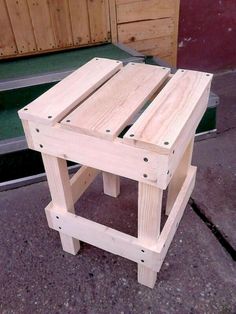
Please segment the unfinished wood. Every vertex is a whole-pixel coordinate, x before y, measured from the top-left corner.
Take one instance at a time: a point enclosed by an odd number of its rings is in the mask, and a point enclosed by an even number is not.
[[[176,199],[172,209],[164,226],[156,244],[155,249],[160,255],[159,260],[157,263],[157,271],[159,271],[166,255],[173,238],[178,227],[189,199],[192,193],[194,187],[197,167],[191,166],[190,165],[187,175],[179,193]]]
[[[145,0],[147,1],[139,0],[141,1],[129,2],[121,4],[117,3],[117,23],[124,23],[143,20],[148,20],[162,18],[169,17],[173,16],[175,12],[175,8],[173,4],[174,0]]]
[[[161,213],[162,199],[163,191],[157,188],[141,182],[139,182],[138,197],[138,238],[141,244],[142,243],[147,247],[151,247],[157,243],[157,240],[160,233]],[[145,266],[138,264],[138,282],[152,288],[154,287],[156,281],[157,273],[151,269]],[[143,257],[141,261],[145,262],[145,257]]]
[[[98,0],[94,1],[92,0],[88,0],[88,8],[89,18],[90,28],[91,42],[97,43],[100,42],[108,41],[109,38],[110,28],[108,17],[109,17],[109,12],[108,1],[106,0]]]
[[[70,182],[72,193],[73,202],[76,203],[77,201],[82,195],[100,172],[99,170],[89,167],[86,166],[82,166],[73,176],[70,180]]]
[[[67,212],[74,213],[74,204],[71,189],[67,167],[66,161],[46,154],[42,154],[42,157],[45,169],[47,175],[47,179],[52,199],[53,206],[57,209],[59,213]],[[80,248],[80,244],[78,240],[63,233],[63,231],[58,230],[60,234],[63,250],[67,252],[75,255]]]
[[[141,52],[146,55],[156,56],[160,57],[160,58],[164,56],[171,55],[173,51],[173,43],[172,36],[164,36],[166,37],[155,38],[142,40],[131,42],[129,43],[129,47]]]
[[[17,1],[13,0],[6,0],[7,7],[12,27],[18,50],[18,53],[32,52],[37,50],[33,29],[29,12],[28,5],[26,0]]]
[[[129,259],[137,263],[141,263],[150,268],[155,269],[158,259],[158,255],[148,247],[147,248],[136,238],[98,223],[89,220],[79,216],[66,212],[61,212],[56,208],[50,204],[46,209],[47,217],[50,228],[58,231],[62,230],[66,234],[71,237],[79,239],[82,241],[112,253]],[[143,256],[145,256],[145,261],[142,263]],[[59,219],[56,218],[58,215]],[[145,253],[142,252],[144,249]]]
[[[48,2],[47,0],[42,0],[38,1],[34,0],[27,0],[31,19],[36,42],[37,44],[37,49],[40,51],[55,48],[56,46],[55,40],[52,28],[51,20],[49,11]]]
[[[162,18],[164,19],[146,21],[142,21],[130,23],[122,24],[118,25],[118,41],[122,42],[123,43],[128,43],[140,40],[142,40],[161,37],[166,36],[168,36],[172,34],[174,29],[174,22],[173,18]]]
[[[114,197],[118,197],[120,193],[120,177],[111,173],[105,172],[103,172],[103,182],[104,194]]]
[[[163,83],[170,73],[170,69],[149,65],[137,63],[130,63],[120,71],[98,90],[67,116],[61,122],[64,126],[82,133],[112,140],[118,136],[119,134],[132,118],[141,108],[152,95]]]
[[[109,0],[109,7],[110,21],[111,37],[112,43],[117,43],[118,41],[117,24],[116,4],[116,0]]]
[[[50,0],[48,1],[50,13],[53,32],[55,40],[56,46],[59,47],[64,47],[73,46],[73,40],[72,36],[70,18],[68,5],[67,0]]]
[[[176,170],[173,175],[173,176],[168,187],[168,192],[166,208],[166,214],[169,215],[177,197],[180,191],[184,181],[187,175],[189,168],[191,164],[193,148],[194,141],[194,137],[187,147],[179,164]]]
[[[71,22],[73,39],[74,45],[86,44],[90,43],[90,36],[89,21],[88,12],[87,1],[85,0],[68,0]]]
[[[18,52],[16,46],[14,35],[13,33],[11,24],[7,10],[6,5],[4,0],[0,0],[1,15],[0,22],[0,56],[13,55],[17,53]]]
[[[199,119],[195,112],[198,108],[202,109],[206,108],[208,98],[203,97],[205,91],[209,91],[210,84],[212,79],[212,75],[207,73],[185,70],[178,70],[174,76],[169,81],[158,95],[153,101],[142,115],[127,132],[124,136],[126,142],[136,146],[144,147],[163,153],[169,154],[172,152],[177,140],[185,135],[183,133],[188,133],[193,124]],[[191,118],[191,125],[187,124]]]
[[[65,159],[74,161],[84,165],[121,176],[158,186],[165,189],[166,187],[168,164],[168,156],[164,155],[160,155],[152,152],[124,144],[122,140],[118,140],[113,142],[85,135],[65,129],[59,125],[52,127],[30,122],[30,130],[33,141],[34,149],[40,151]]]
[[[108,79],[118,71],[122,66],[122,62],[106,59],[98,58],[94,58],[57,84],[24,108],[18,112],[21,119],[28,119],[32,121],[35,121],[50,125],[54,124],[61,119],[71,110],[82,101],[91,93],[104,83]]]

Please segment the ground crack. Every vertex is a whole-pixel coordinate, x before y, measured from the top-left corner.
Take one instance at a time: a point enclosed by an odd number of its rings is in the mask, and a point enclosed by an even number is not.
[[[218,241],[221,245],[228,253],[232,258],[235,262],[236,260],[236,252],[229,242],[219,229],[207,218],[204,212],[201,207],[197,204],[193,198],[190,198],[190,199],[189,203],[192,208],[194,211],[201,219],[211,231],[214,235]]]

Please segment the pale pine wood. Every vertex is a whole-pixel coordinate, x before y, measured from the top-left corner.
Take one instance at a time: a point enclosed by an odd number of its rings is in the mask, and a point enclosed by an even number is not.
[[[125,141],[130,144],[155,150],[159,152],[168,154],[172,151],[178,139],[183,137],[183,133],[189,134],[189,128],[197,122],[199,122],[198,117],[194,112],[205,110],[207,104],[212,75],[207,73],[187,70],[178,70],[176,74],[172,77],[162,90],[153,101],[142,115],[127,132],[124,136]],[[191,124],[189,124],[190,118],[191,120]],[[207,97],[204,96],[206,92]]]
[[[107,195],[114,197],[118,197],[120,193],[120,177],[111,173],[103,172],[103,183],[104,193]]]
[[[28,5],[26,0],[17,1],[13,0],[6,0],[7,7],[12,27],[18,50],[19,53],[31,52],[36,51],[36,44],[31,21],[29,13]]]
[[[108,41],[109,37],[110,29],[110,25],[108,20],[109,12],[108,1],[106,0],[99,0],[93,1],[89,0],[88,3],[88,10],[89,16],[90,30],[91,42],[96,43],[101,42]]]
[[[84,166],[82,166],[73,176],[70,180],[71,189],[72,193],[73,201],[74,203],[77,202],[77,201],[90,185],[94,180],[96,177],[100,172],[99,170],[90,167]]]
[[[67,0],[54,0],[48,2],[49,6],[53,32],[55,40],[57,47],[64,47],[73,46],[73,41],[71,29],[69,10]]]
[[[159,271],[166,255],[173,238],[178,227],[189,199],[192,193],[195,184],[196,172],[197,168],[193,166],[190,166],[187,175],[179,193],[176,199],[172,209],[165,224],[156,244],[155,249],[160,255],[157,264],[157,271]]]
[[[47,176],[48,183],[52,199],[53,206],[58,209],[59,212],[67,212],[74,213],[74,205],[69,178],[66,161],[46,154],[42,154],[42,158]],[[63,230],[60,234],[63,250],[74,255],[78,252],[80,248],[80,244],[78,240],[63,233]]]
[[[135,1],[135,3],[127,1],[127,3],[117,4],[117,19],[118,23],[124,23],[136,21],[163,18],[173,16],[175,12],[173,4],[173,0],[147,0],[145,1],[141,0],[139,1]]]
[[[104,83],[108,79],[113,75],[122,67],[122,63],[118,61],[99,58],[94,58],[57,84],[24,108],[18,112],[22,120],[23,119],[28,119],[32,121],[37,121],[42,123],[51,125],[56,123],[61,119],[71,110],[82,101],[91,93]]]
[[[84,165],[121,176],[124,176],[137,181],[145,182],[164,189],[167,187],[167,179],[168,161],[169,159],[167,155],[162,155],[146,150],[127,145],[121,140],[117,140],[113,142],[85,135],[65,129],[59,125],[53,127],[37,124],[30,122],[30,132],[33,139],[33,144],[36,150],[61,158],[74,161]],[[143,161],[146,157],[148,161]]]
[[[70,11],[71,23],[72,28],[73,40],[75,45],[86,44],[90,43],[90,36],[89,21],[88,12],[87,1],[85,0],[79,0],[81,1],[75,0],[68,0],[69,7]]]
[[[56,47],[55,39],[54,37],[50,15],[48,4],[47,0],[34,1],[36,0],[27,0],[34,33],[36,42],[37,44],[37,49],[40,51],[51,49]]]
[[[117,23],[116,6],[116,0],[109,0],[109,7],[110,21],[111,35],[111,39],[113,43],[117,43],[118,41]]]
[[[158,254],[150,248],[141,243],[137,238],[100,224],[67,212],[61,212],[50,203],[46,209],[45,209],[50,228],[58,231],[62,230],[66,234],[71,237],[80,239],[82,241],[117,255],[127,258],[137,263],[141,263],[150,268],[151,269],[157,269]],[[140,262],[145,254],[145,259],[144,263]],[[56,218],[58,215],[59,219]],[[145,253],[142,252],[143,249]]]
[[[120,24],[118,26],[118,40],[123,43],[127,43],[135,41],[148,39],[161,37],[165,36],[169,36],[173,33],[174,27],[174,22],[173,18],[167,18],[163,19],[146,21],[142,21],[130,23]]]
[[[145,246],[150,247],[156,244],[158,237],[160,233],[161,213],[162,200],[163,190],[159,189],[144,183],[139,182],[138,197],[138,238]],[[153,288],[157,277],[157,273],[151,269],[145,266],[138,264],[138,281],[144,285]],[[145,261],[145,254],[141,260]]]
[[[17,49],[14,36],[12,29],[11,23],[9,17],[6,6],[5,0],[0,0],[0,8],[1,12],[0,25],[0,57],[3,56],[13,55],[17,53]]]
[[[177,197],[180,191],[184,181],[187,175],[189,168],[191,164],[193,148],[194,140],[193,138],[187,147],[179,164],[178,167],[174,173],[172,178],[168,187],[168,192],[166,208],[166,214],[169,215]]]
[[[132,118],[163,83],[170,73],[170,69],[155,66],[136,63],[130,63],[119,72],[71,113],[64,118],[61,122],[64,126],[82,133],[112,140],[118,136],[119,134]]]

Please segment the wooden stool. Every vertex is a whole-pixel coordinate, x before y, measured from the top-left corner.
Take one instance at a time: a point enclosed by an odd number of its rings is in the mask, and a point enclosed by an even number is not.
[[[29,148],[41,152],[46,172],[52,200],[46,209],[46,213],[49,226],[59,232],[63,249],[72,254],[76,254],[80,247],[79,240],[83,241],[138,263],[138,282],[152,288],[180,221],[194,186],[196,167],[191,166],[191,161],[195,131],[207,106],[212,74],[185,70],[178,70],[174,75],[170,75],[170,69],[137,63],[131,63],[124,67],[120,61],[98,58],[94,58],[27,106],[18,112],[22,121]],[[101,170],[103,175],[104,193],[117,198],[120,192],[119,175],[139,182],[138,195],[138,238],[131,236],[81,217],[74,214],[74,204]],[[163,191],[168,187],[166,214],[169,215],[161,232],[160,228],[162,199]],[[66,160],[70,160],[83,165],[70,180],[68,174]],[[137,114],[151,98],[151,103],[138,118]],[[129,129],[124,129],[133,122]]]

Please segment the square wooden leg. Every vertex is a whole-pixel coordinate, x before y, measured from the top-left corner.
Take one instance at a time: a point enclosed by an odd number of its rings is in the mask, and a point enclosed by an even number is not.
[[[185,179],[187,175],[189,168],[191,164],[193,148],[194,143],[194,139],[192,139],[187,147],[181,160],[169,184],[168,189],[167,200],[166,211],[166,215],[170,215],[169,214],[178,195]]]
[[[150,185],[143,183],[139,182],[138,199],[138,237],[140,241],[146,246],[151,246],[157,243],[157,240],[160,233],[161,211],[162,199],[163,191],[160,189]],[[153,288],[155,284],[158,273],[138,263],[138,282],[151,288]]]
[[[74,213],[74,205],[71,188],[67,167],[66,161],[62,159],[45,154],[42,154],[42,158],[47,176],[48,183],[52,199],[53,206],[54,206],[63,212],[64,211]],[[63,250],[74,255],[78,252],[80,248],[80,244],[79,240],[73,238],[62,233],[60,233],[61,242],[62,244]]]
[[[120,193],[120,177],[111,173],[105,172],[103,172],[103,183],[104,193],[107,195],[114,197],[118,197],[118,196]]]

